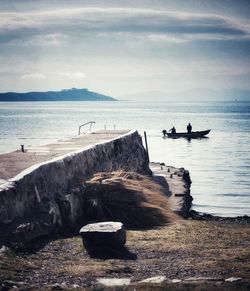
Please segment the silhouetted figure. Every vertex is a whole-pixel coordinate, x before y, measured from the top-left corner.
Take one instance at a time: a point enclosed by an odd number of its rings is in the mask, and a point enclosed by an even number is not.
[[[192,132],[192,125],[189,123],[187,126],[187,132],[190,133]]]
[[[167,133],[166,129],[165,131],[164,129],[162,132],[164,136],[165,138],[167,134]]]
[[[176,133],[176,131],[175,127],[174,127],[170,129],[171,133],[174,134]]]

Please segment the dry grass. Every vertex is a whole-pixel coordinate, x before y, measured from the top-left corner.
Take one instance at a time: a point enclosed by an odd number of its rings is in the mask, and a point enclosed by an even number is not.
[[[223,224],[216,222],[186,221],[182,221],[182,223],[174,224],[167,227],[145,231],[134,231],[129,233],[129,241],[133,246],[137,242],[141,249],[146,252],[157,248],[166,253],[177,253],[176,257],[184,255],[185,259],[182,262],[182,266],[188,268],[191,266],[199,271],[216,270],[221,272],[224,270],[232,270],[238,274],[243,272],[245,277],[248,276],[250,279],[250,273],[246,272],[250,270],[250,230],[249,225],[229,224]]]
[[[83,248],[81,239],[77,237],[57,240],[49,242],[45,247],[35,254],[29,255],[18,255],[10,254],[0,260],[0,282],[4,279],[11,279],[41,286],[45,283],[49,284],[66,282],[68,284],[77,284],[81,286],[95,284],[97,277],[130,277],[134,282],[153,276],[163,275],[171,279],[175,278],[182,279],[193,277],[210,277],[217,278],[240,277],[250,279],[250,229],[249,224],[239,224],[235,223],[225,224],[217,222],[195,221],[189,220],[176,223],[155,229],[147,230],[136,230],[127,231],[127,249],[138,256],[136,260],[110,258],[106,260],[98,259],[91,259]]]
[[[160,185],[154,182],[151,177],[143,176],[133,172],[127,172],[119,171],[121,172],[101,173],[95,174],[93,178],[86,183],[85,195],[91,199],[97,201],[104,213],[105,220],[122,221],[127,228],[149,228],[162,225],[181,219],[170,209],[167,197],[164,193],[165,189]]]

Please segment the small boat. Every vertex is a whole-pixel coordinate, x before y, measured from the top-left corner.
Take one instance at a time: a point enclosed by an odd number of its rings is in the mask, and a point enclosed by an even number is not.
[[[190,133],[186,132],[183,132],[169,133],[165,130],[162,131],[165,138],[167,135],[170,138],[178,138],[182,137],[190,139],[193,138],[201,138],[206,136],[204,135],[206,135],[212,130],[196,131]]]

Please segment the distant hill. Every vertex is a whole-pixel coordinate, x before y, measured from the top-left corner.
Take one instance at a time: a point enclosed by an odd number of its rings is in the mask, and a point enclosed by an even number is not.
[[[171,92],[154,91],[140,92],[128,95],[120,96],[120,100],[155,101],[180,101],[184,102],[193,101],[197,102],[210,101],[250,101],[250,90],[236,89],[222,89],[218,90],[212,89],[201,88],[199,89],[195,89],[177,92],[169,93]]]
[[[81,89],[73,88],[71,89],[67,89],[59,91],[36,92],[19,93],[15,92],[0,93],[0,102],[3,101],[117,101],[116,99],[109,96],[104,95],[94,92],[90,91],[87,89]]]

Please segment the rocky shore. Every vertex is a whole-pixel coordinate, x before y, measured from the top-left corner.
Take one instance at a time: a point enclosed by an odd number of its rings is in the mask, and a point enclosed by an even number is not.
[[[0,251],[0,290],[64,290],[188,290],[249,290],[250,284],[250,261],[249,256],[250,218],[246,216],[234,218],[225,218],[212,216],[208,214],[201,214],[191,210],[187,212],[187,206],[191,206],[190,186],[191,182],[188,171],[181,169],[177,169],[160,164],[151,164],[152,179],[164,189],[164,193],[169,199],[172,210],[186,218],[184,220],[171,215],[169,222],[141,229],[138,223],[135,229],[129,227],[136,217],[120,216],[119,220],[124,220],[127,232],[127,239],[125,251],[112,253],[108,256],[90,257],[87,251],[84,247],[80,236],[74,235],[70,237],[58,233],[52,237],[45,237],[33,242],[34,249],[27,251],[21,251],[14,248],[2,247]],[[112,174],[105,173],[96,175],[88,184],[90,192],[97,187],[107,185],[110,192],[110,185],[116,185],[115,190],[121,189],[117,184],[125,174]],[[126,178],[145,184],[141,176],[130,174],[125,175]],[[99,201],[91,214],[92,218],[100,212],[100,205],[105,201]],[[136,208],[141,211],[137,217],[144,215],[142,223],[146,222],[148,211],[152,206],[147,210]],[[113,212],[111,205],[106,204],[104,208],[108,207]],[[152,190],[155,194],[158,187]],[[119,216],[122,208],[118,208]],[[122,207],[126,207],[123,200]],[[181,196],[180,189],[184,190]],[[104,187],[101,192],[106,192]],[[93,198],[98,200],[98,195]],[[119,205],[115,204],[114,209]]]

